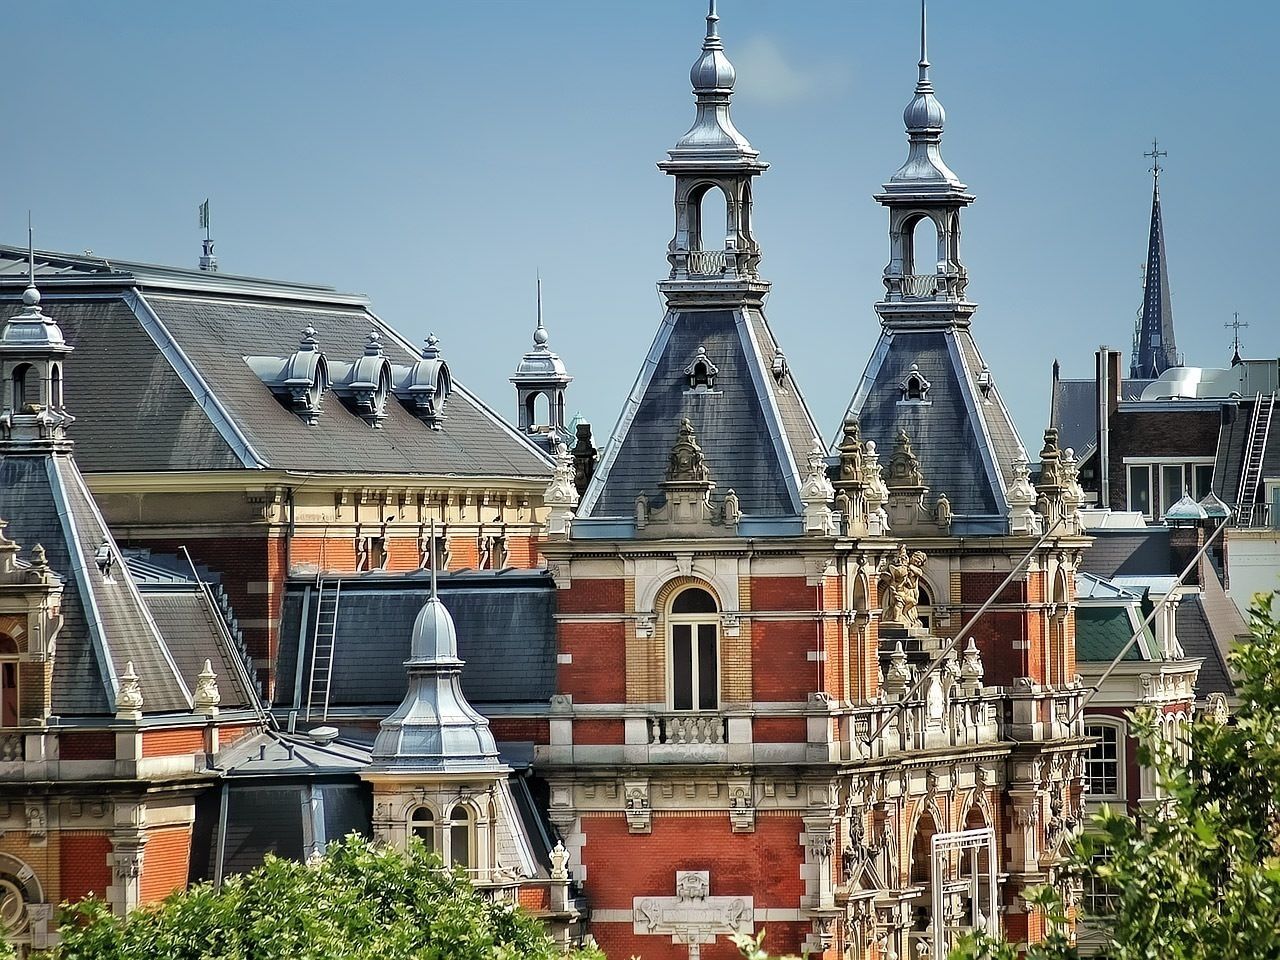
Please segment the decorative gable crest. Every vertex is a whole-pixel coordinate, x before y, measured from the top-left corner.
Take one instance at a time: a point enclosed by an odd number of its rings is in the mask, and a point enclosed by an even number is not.
[[[900,428],[896,436],[895,447],[890,459],[887,485],[891,492],[900,489],[924,488],[925,484],[918,459],[912,450],[910,438],[904,429]]]
[[[708,483],[710,479],[703,453],[697,441],[692,423],[688,418],[684,418],[681,423],[676,441],[671,452],[665,478],[668,483]]]
[[[900,384],[901,398],[899,403],[920,404],[932,403],[927,397],[931,384],[920,372],[918,364],[912,363],[909,371]]]
[[[690,390],[694,392],[713,392],[715,380],[719,373],[719,369],[710,359],[704,346],[699,345],[693,358],[684,369],[684,374],[688,378]]]

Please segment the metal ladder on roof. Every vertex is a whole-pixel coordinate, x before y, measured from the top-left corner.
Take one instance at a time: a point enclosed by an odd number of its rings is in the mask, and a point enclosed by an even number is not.
[[[330,701],[331,682],[342,581],[338,579],[329,584],[317,577],[319,592],[312,641],[312,655],[306,714],[307,721],[327,719]]]
[[[1276,397],[1273,392],[1264,398],[1260,392],[1256,396],[1241,472],[1236,509],[1242,523],[1252,525],[1253,513],[1257,506],[1257,496]]]

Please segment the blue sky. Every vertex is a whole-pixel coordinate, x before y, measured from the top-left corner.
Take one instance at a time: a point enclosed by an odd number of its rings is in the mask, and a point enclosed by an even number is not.
[[[515,394],[506,379],[529,342],[539,268],[551,341],[576,377],[568,403],[608,434],[662,315],[656,290],[672,228],[671,181],[654,167],[693,118],[687,71],[698,53],[705,11],[702,0],[492,0],[392,2],[45,3],[7,7],[5,72],[11,94],[1,146],[0,240],[23,242],[27,207],[33,208],[41,247],[193,266],[200,250],[195,207],[208,196],[223,271],[321,282],[370,295],[381,316],[417,338],[435,330],[457,377],[512,417]],[[1239,310],[1247,355],[1280,355],[1280,330],[1272,305],[1279,123],[1258,112],[1278,95],[1272,39],[1280,27],[1280,5],[1252,0],[1211,4],[1186,0],[932,0],[930,19],[934,84],[949,114],[943,155],[978,197],[963,224],[975,333],[1030,449],[1047,420],[1048,376],[1055,356],[1067,375],[1086,376],[1099,343],[1129,348],[1149,221],[1151,137],[1169,151],[1162,188],[1178,343],[1190,364],[1223,365],[1231,353],[1226,323]],[[763,273],[775,283],[766,311],[825,434],[832,435],[875,342],[881,271],[887,258],[886,213],[869,198],[906,156],[901,114],[914,85],[918,21],[915,0],[721,0],[721,32],[739,77],[735,122],[772,165],[756,188],[757,235],[764,247]]]

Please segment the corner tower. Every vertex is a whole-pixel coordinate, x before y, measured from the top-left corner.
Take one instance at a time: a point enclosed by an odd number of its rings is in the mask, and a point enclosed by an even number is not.
[[[722,499],[730,495],[730,515],[739,516],[751,534],[799,532],[804,508],[801,493],[808,456],[818,438],[817,430],[763,314],[761,305],[771,285],[759,275],[761,253],[752,224],[753,182],[768,166],[733,122],[729,109],[736,76],[719,34],[715,0],[710,0],[702,49],[690,72],[696,107],[694,123],[657,166],[674,178],[675,232],[668,246],[669,275],[657,285],[668,311],[579,509],[574,536],[625,536],[650,507],[662,511],[668,500],[664,482],[669,456],[684,421],[688,421],[714,485],[705,515],[724,515]]]
[[[1008,488],[1021,444],[990,371],[979,352],[969,327],[977,306],[966,298],[968,275],[961,256],[961,220],[964,209],[976,199],[942,158],[941,143],[947,114],[935,94],[928,57],[926,9],[921,3],[919,74],[914,95],[903,113],[909,147],[907,159],[874,198],[889,211],[889,260],[884,272],[885,296],[875,307],[883,330],[847,413],[859,419],[862,436],[888,451],[900,431],[906,432],[921,460],[933,465],[933,488],[948,495],[956,533],[1002,533],[1007,528]]]

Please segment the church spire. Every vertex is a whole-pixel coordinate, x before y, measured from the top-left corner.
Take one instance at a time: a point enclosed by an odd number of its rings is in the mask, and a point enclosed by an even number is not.
[[[1144,155],[1152,160],[1153,194],[1142,311],[1137,340],[1131,362],[1131,377],[1138,379],[1153,379],[1160,376],[1167,368],[1180,365],[1176,349],[1162,216],[1159,182],[1163,168],[1160,161],[1168,153],[1159,149],[1158,140],[1153,140],[1152,150]]]

